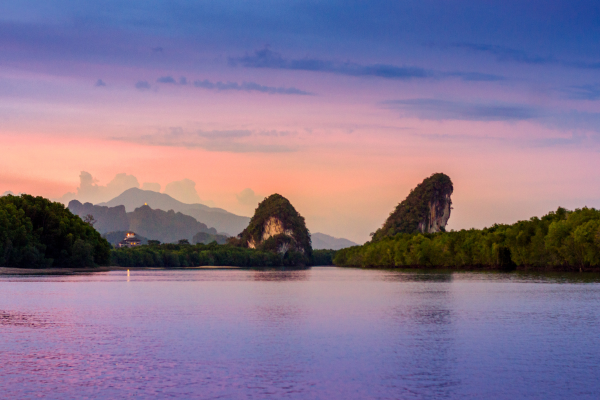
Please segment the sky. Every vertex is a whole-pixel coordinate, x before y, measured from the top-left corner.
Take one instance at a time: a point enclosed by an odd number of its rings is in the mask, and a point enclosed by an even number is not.
[[[22,1],[0,3],[0,192],[27,193],[64,201],[74,198],[95,203],[105,202],[130,186],[162,191],[186,202],[199,202],[250,217],[260,199],[275,192],[287,197],[306,220],[308,229],[364,243],[415,185],[435,172],[444,172],[454,181],[453,208],[447,229],[478,228],[540,216],[561,206],[571,209],[600,206],[600,3],[591,1],[293,1],[157,1]]]

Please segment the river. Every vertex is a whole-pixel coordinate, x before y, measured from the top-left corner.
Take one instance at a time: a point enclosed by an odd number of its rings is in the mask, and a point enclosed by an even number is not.
[[[285,271],[223,270],[173,270],[119,271],[68,276],[0,276],[0,387],[3,398],[115,398],[132,397],[224,399],[436,399],[493,398],[600,399],[600,276],[583,274],[532,275],[520,274],[367,270],[315,267],[307,270]]]

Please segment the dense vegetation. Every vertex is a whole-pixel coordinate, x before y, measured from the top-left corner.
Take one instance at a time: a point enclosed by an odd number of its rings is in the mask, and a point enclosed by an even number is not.
[[[476,268],[491,269],[589,270],[600,270],[600,211],[592,208],[577,209],[573,212],[560,208],[555,212],[551,212],[540,219],[536,217],[510,225],[497,225],[481,230],[463,230],[455,232],[443,232],[432,234],[398,234],[392,237],[370,242],[364,245],[339,250],[334,259],[334,264],[340,266],[377,267],[436,267],[470,269]]]
[[[228,245],[219,245],[215,242],[206,245],[201,243],[195,245],[183,244],[160,244],[150,241],[151,245],[128,248],[116,249],[111,252],[111,264],[126,267],[144,267],[179,268],[202,266],[228,266],[251,267],[266,267],[297,266],[296,260],[291,259],[275,252],[257,250]],[[331,265],[332,251],[315,251],[315,265]]]
[[[229,243],[234,246],[249,247],[249,243],[255,243],[258,250],[270,252],[281,253],[285,260],[286,265],[309,265],[312,261],[312,250],[310,234],[303,218],[286,198],[278,194],[273,194],[262,201],[258,206],[247,228],[236,238],[230,238]],[[283,232],[262,240],[265,228],[272,219],[279,221],[285,231],[291,232],[291,236]]]
[[[446,204],[446,199],[453,193],[453,185],[450,178],[446,175],[442,173],[436,173],[425,180],[410,192],[406,199],[400,203],[390,215],[382,227],[374,233],[373,240],[377,241],[388,237],[392,237],[399,233],[418,233],[420,224],[428,225],[430,216],[430,205],[437,206],[439,216],[443,212],[443,208]]]
[[[0,266],[21,268],[78,267],[91,267],[95,265],[104,265],[108,263],[110,255],[110,245],[92,226],[73,214],[61,204],[43,198],[26,195],[17,196],[7,195],[0,198]]]

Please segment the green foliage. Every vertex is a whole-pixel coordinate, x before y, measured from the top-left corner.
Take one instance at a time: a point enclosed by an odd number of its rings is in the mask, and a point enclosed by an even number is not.
[[[108,263],[110,255],[110,245],[92,226],[73,214],[60,203],[52,202],[44,198],[27,195],[15,196],[8,195],[0,198],[0,266],[5,267],[32,268],[59,267],[88,267],[96,264],[103,265]]]
[[[541,218],[534,217],[527,221],[520,221],[512,225],[497,225],[481,230],[463,230],[456,232],[443,232],[432,234],[402,233],[363,245],[339,250],[334,257],[334,264],[340,266],[379,267],[404,267],[408,266],[425,267],[502,269],[526,268],[565,270],[594,269],[600,268],[600,211],[592,208],[577,209],[571,212],[560,207],[556,212],[552,212]]]
[[[193,245],[185,244],[160,244],[156,243],[129,248],[119,248],[111,251],[111,264],[116,266],[129,267],[180,268],[202,266],[228,266],[251,267],[273,267],[307,265],[304,254],[293,250],[288,251],[283,254],[271,251],[252,249],[228,245],[219,245],[215,242],[206,245],[202,243]],[[313,254],[313,265],[331,265],[335,251],[331,250],[315,250]]]
[[[313,265],[320,266],[333,265],[333,260],[337,251],[335,250],[313,250]]]
[[[446,175],[442,173],[436,173],[425,180],[410,192],[406,199],[400,203],[390,215],[382,227],[376,231],[373,237],[373,241],[378,241],[388,237],[392,237],[399,233],[417,233],[420,222],[428,225],[430,215],[430,204],[437,204],[440,208],[438,212],[440,216],[447,199],[453,193],[453,185],[451,179]]]
[[[272,267],[296,264],[287,264],[295,260],[288,260],[276,253],[226,245],[219,245],[214,242],[207,245],[201,243],[196,245],[182,244],[157,244],[127,248],[116,249],[111,252],[111,264],[125,267],[148,267],[171,268],[180,268],[200,266],[228,266],[251,267]]]

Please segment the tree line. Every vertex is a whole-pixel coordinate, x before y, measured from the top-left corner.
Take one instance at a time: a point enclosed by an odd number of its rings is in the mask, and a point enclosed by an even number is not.
[[[229,245],[221,245],[214,242],[207,244],[200,243],[193,245],[182,239],[179,244],[161,244],[156,241],[149,241],[149,245],[115,249],[111,251],[111,265],[130,268],[138,267],[178,268],[201,266],[227,266],[250,267],[306,266],[300,253],[292,251],[282,255],[276,252],[265,251]],[[331,250],[315,250],[313,254],[312,265],[331,265],[333,257]]]
[[[375,267],[411,267],[473,269],[500,269],[504,270],[519,269],[560,270],[593,270],[600,271],[600,211],[588,207],[571,211],[561,208],[540,218],[534,217],[527,221],[520,221],[512,225],[498,224],[479,230],[475,229],[427,234],[417,233],[411,234],[401,233],[394,236],[369,242],[362,246],[356,246],[340,250],[336,254],[333,261],[336,266]]]

